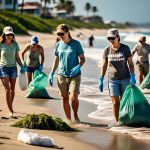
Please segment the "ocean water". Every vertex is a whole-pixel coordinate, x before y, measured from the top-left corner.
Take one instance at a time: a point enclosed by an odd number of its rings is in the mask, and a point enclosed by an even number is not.
[[[98,86],[98,78],[100,73],[100,69],[102,64],[101,58],[102,60],[103,51],[108,44],[106,37],[102,36],[94,36],[95,40],[94,43],[94,47],[90,48],[88,46],[88,41],[89,40],[85,39],[81,41],[82,45],[84,48],[86,58],[89,58],[82,69],[82,80],[81,87],[80,89],[81,93],[79,97],[80,100],[88,101],[90,103],[96,104],[98,108],[94,111],[88,114],[88,117],[99,120],[99,122],[104,122],[102,123],[108,124],[115,120],[114,119],[112,109],[112,104],[111,100],[109,96],[107,80],[107,72],[104,79],[104,92],[102,93],[99,91]],[[148,29],[147,33],[143,28],[142,32],[141,30],[137,32],[133,33],[120,33],[121,39],[121,43],[127,44],[130,48],[131,50],[137,42],[139,38],[142,35],[144,35],[148,38],[147,43],[150,43],[149,38],[150,40],[150,33]],[[150,98],[149,94],[145,94],[146,98],[150,103]],[[136,61],[136,54],[133,58],[134,65]],[[137,86],[139,85],[138,80],[136,74]]]

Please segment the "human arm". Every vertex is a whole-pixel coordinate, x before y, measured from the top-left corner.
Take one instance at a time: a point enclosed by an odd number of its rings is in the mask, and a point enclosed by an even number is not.
[[[38,69],[40,71],[44,70],[43,69],[43,65],[45,57],[44,54],[44,50],[42,46],[40,46],[40,50],[41,62]]]
[[[79,63],[80,65],[81,68],[85,62],[85,58],[84,53],[79,55],[80,61]]]
[[[98,79],[99,89],[102,93],[103,91],[103,81],[107,68],[108,65],[108,61],[104,59],[103,58],[103,62],[102,67],[100,72],[99,81]]]
[[[85,62],[85,58],[84,53],[79,55],[80,60],[79,64],[72,69],[70,75],[70,77],[72,77],[76,75],[77,75],[80,70],[80,69],[83,65]]]
[[[29,45],[27,46],[22,50],[22,55],[21,53],[22,57],[23,63],[25,61],[24,56],[27,51],[28,51],[29,47]]]
[[[103,60],[102,67],[100,72],[100,76],[103,77],[104,77],[107,69],[108,63],[108,61],[104,59]]]
[[[131,56],[133,57],[137,50],[137,45],[135,45],[133,49],[131,51]]]
[[[25,73],[26,69],[24,65],[22,64],[19,54],[18,50],[16,53],[16,57],[15,55],[16,59],[16,60],[20,67],[21,67],[20,71],[21,73]]]
[[[16,57],[15,55],[16,59],[16,60],[20,67],[22,66],[22,64],[19,54],[18,50],[16,53]]]
[[[39,63],[43,65],[45,57],[44,54],[44,50],[42,46],[40,48],[41,62],[42,63]]]

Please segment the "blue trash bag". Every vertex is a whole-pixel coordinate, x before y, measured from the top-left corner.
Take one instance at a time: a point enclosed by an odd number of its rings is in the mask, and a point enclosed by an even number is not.
[[[126,89],[123,95],[122,99],[120,103],[119,116],[119,124],[122,125],[128,126],[145,127],[150,127],[150,105],[143,94],[139,89],[138,87],[129,85]]]
[[[34,98],[45,99],[49,99],[50,97],[46,90],[47,89],[45,89],[48,84],[48,78],[46,74],[38,70],[37,70],[34,72],[33,79],[29,84],[27,89],[27,93],[26,97],[29,98]]]

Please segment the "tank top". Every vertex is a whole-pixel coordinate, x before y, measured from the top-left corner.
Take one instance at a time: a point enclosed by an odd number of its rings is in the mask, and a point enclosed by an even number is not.
[[[40,47],[38,44],[37,49],[34,53],[31,49],[31,45],[30,48],[27,52],[27,56],[26,60],[25,64],[26,62],[26,66],[31,67],[38,67],[40,64],[40,58],[39,60],[40,52]]]

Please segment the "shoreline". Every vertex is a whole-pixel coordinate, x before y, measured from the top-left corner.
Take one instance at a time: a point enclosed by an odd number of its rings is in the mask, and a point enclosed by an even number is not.
[[[43,135],[46,135],[54,139],[55,144],[60,147],[64,147],[65,150],[96,150],[104,149],[104,145],[103,147],[100,146],[105,144],[106,147],[111,150],[120,150],[118,146],[119,142],[119,137],[124,143],[128,140],[134,140],[130,136],[122,134],[118,134],[117,132],[112,132],[104,125],[99,123],[99,121],[94,119],[88,118],[87,114],[91,111],[95,110],[97,106],[81,100],[79,108],[79,113],[82,115],[81,120],[83,120],[83,124],[71,125],[83,130],[83,132],[77,133],[70,133],[55,131],[47,130],[29,130],[32,132],[36,132]],[[45,100],[41,99],[29,99],[25,98],[25,92],[22,92],[19,88],[18,80],[17,78],[16,89],[16,95],[14,101],[14,105],[15,115],[19,118],[31,113],[37,113],[35,114],[43,113],[64,119],[64,115],[63,112],[60,98],[58,92],[57,94],[56,86],[47,88],[48,92],[51,96],[56,99]],[[35,150],[43,149],[45,147],[34,146],[25,144],[17,141],[17,135],[20,129],[9,126],[17,119],[0,119],[0,125],[1,129],[0,130],[1,137],[0,138],[0,145],[2,150],[10,149],[13,148],[17,150],[24,150],[28,149]],[[56,36],[53,34],[49,34],[33,32],[29,34],[38,36],[40,42],[38,43],[43,46],[46,51],[45,52],[46,59],[44,65],[44,71],[47,75],[51,69],[53,57],[52,53],[55,42]],[[7,117],[7,111],[6,102],[4,98],[4,94],[3,89],[0,82],[0,94],[3,95],[0,107],[0,117]],[[22,52],[23,47],[30,42],[30,36],[25,36],[17,35],[16,40],[19,44],[21,50]],[[86,37],[94,31],[84,29],[82,30],[77,30],[71,31],[71,35],[76,38],[77,33],[82,32],[86,33]],[[96,30],[96,35],[105,35],[108,30]],[[140,144],[144,146],[143,141],[139,141]],[[136,139],[133,147],[136,147]],[[48,102],[50,107],[46,107]],[[9,138],[11,139],[4,139]],[[107,142],[104,141],[107,140]],[[149,147],[149,141],[148,144]],[[69,140],[69,145],[68,143]]]

